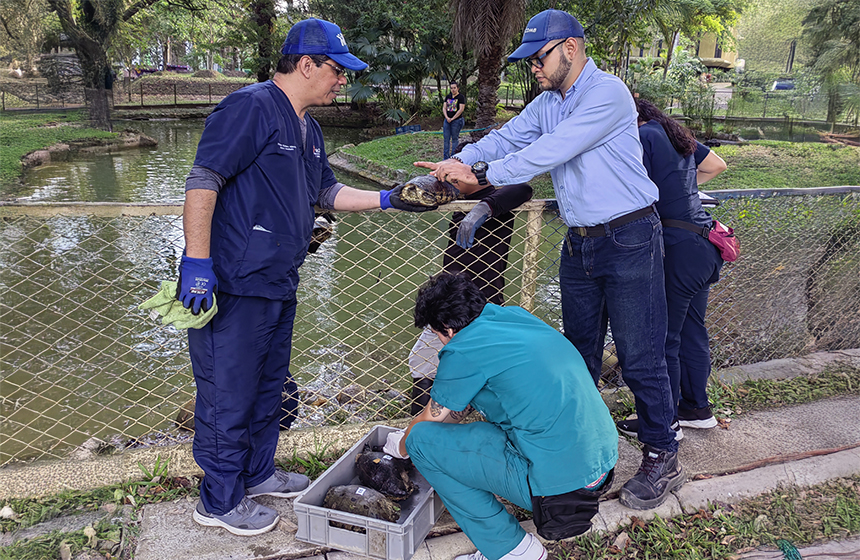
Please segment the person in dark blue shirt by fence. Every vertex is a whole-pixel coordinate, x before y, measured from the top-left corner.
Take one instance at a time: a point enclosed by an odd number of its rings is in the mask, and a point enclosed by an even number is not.
[[[712,428],[718,424],[710,409],[706,388],[711,369],[708,333],[704,322],[710,285],[718,281],[723,262],[718,249],[706,238],[714,220],[702,207],[697,186],[726,170],[726,163],[708,148],[695,140],[692,133],[647,100],[637,99],[639,133],[643,148],[643,161],[650,177],[659,188],[660,196],[657,206],[664,228],[664,265],[668,318],[666,358],[675,408],[677,439],[684,437],[681,428]],[[618,430],[631,436],[638,432],[638,419],[617,422]]]

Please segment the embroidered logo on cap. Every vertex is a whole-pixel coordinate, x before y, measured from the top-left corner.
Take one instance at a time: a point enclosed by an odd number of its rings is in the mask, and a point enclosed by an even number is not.
[[[348,45],[347,44],[344,37],[342,33],[338,33],[336,36],[340,41],[342,46],[346,47]]]

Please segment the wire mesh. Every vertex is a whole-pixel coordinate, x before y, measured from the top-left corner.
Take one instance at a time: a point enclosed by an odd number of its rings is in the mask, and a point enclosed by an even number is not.
[[[161,324],[136,307],[155,293],[161,280],[175,279],[183,245],[181,206],[95,204],[0,206],[0,309],[2,378],[0,382],[0,466],[19,460],[64,457],[93,437],[116,447],[170,444],[188,440],[190,433],[178,427],[195,392],[185,333]],[[412,326],[412,308],[417,287],[441,268],[451,211],[472,203],[456,203],[436,212],[417,214],[390,212],[337,213],[332,236],[303,264],[290,368],[301,389],[297,427],[335,425],[407,417],[411,382],[406,359],[420,331]],[[722,367],[801,355],[812,351],[860,348],[860,187],[783,197],[755,191],[717,193],[724,203],[711,213],[734,228],[742,243],[741,260],[725,265],[721,281],[713,287],[707,320],[710,325],[714,366]],[[562,327],[557,273],[560,246],[566,229],[558,217],[553,201],[532,201],[517,211],[505,278],[505,303],[524,306],[556,329]],[[607,342],[604,384],[609,388],[621,383],[610,337]]]

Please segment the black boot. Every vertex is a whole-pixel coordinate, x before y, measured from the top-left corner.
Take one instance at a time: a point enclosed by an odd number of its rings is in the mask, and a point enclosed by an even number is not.
[[[411,414],[413,416],[421,413],[430,401],[430,393],[433,383],[433,378],[421,377],[423,378],[413,378]]]
[[[623,506],[638,510],[643,510],[656,508],[666,500],[670,492],[682,486],[685,481],[685,473],[678,460],[677,453],[656,449],[644,444],[642,463],[637,473],[621,488],[619,500]]]

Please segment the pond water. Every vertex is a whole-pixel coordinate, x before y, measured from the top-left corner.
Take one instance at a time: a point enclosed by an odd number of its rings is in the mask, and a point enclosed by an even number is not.
[[[3,361],[11,367],[4,383],[0,416],[5,418],[0,435],[0,464],[30,449],[51,449],[58,441],[77,446],[91,435],[103,438],[117,432],[137,437],[155,430],[170,432],[175,411],[193,392],[185,333],[145,319],[135,306],[152,295],[158,279],[175,278],[178,259],[182,251],[181,218],[170,216],[113,221],[91,216],[60,216],[46,220],[34,219],[24,228],[13,222],[0,225],[5,242],[0,249],[0,285],[16,286],[3,300],[10,308]],[[340,213],[334,237],[308,258],[302,270],[291,370],[302,388],[315,391],[357,383],[367,387],[408,389],[410,382],[404,359],[418,332],[410,323],[414,288],[440,267],[448,214],[434,212],[420,213]],[[180,204],[184,199],[184,178],[192,165],[203,121],[134,122],[127,125],[158,139],[158,147],[84,156],[70,162],[57,162],[30,170],[24,180],[27,191],[17,200],[37,202],[96,202]],[[345,143],[359,142],[359,130],[328,128],[324,130],[328,153]],[[558,312],[555,283],[543,278],[538,284],[538,306]],[[518,271],[508,268],[508,300],[519,288]],[[375,185],[338,174],[339,179],[356,187],[374,189]],[[520,234],[509,259],[513,263],[522,257]],[[297,425],[322,424],[327,419],[305,417]],[[58,300],[53,305],[32,294],[50,294]],[[553,237],[552,226],[546,226],[545,238]],[[558,250],[550,246],[543,250],[557,256]],[[402,290],[392,295],[392,285]]]
[[[23,179],[25,194],[17,199],[22,202],[138,202],[171,204],[183,202],[185,178],[193,163],[197,145],[202,134],[204,120],[131,121],[115,123],[114,129],[132,128],[158,140],[158,147],[125,150],[108,154],[79,155],[74,161],[51,163],[28,170]],[[361,129],[325,127],[323,131],[328,154],[346,143],[358,143]],[[366,184],[355,185],[371,188]],[[353,179],[348,184],[357,184]]]

